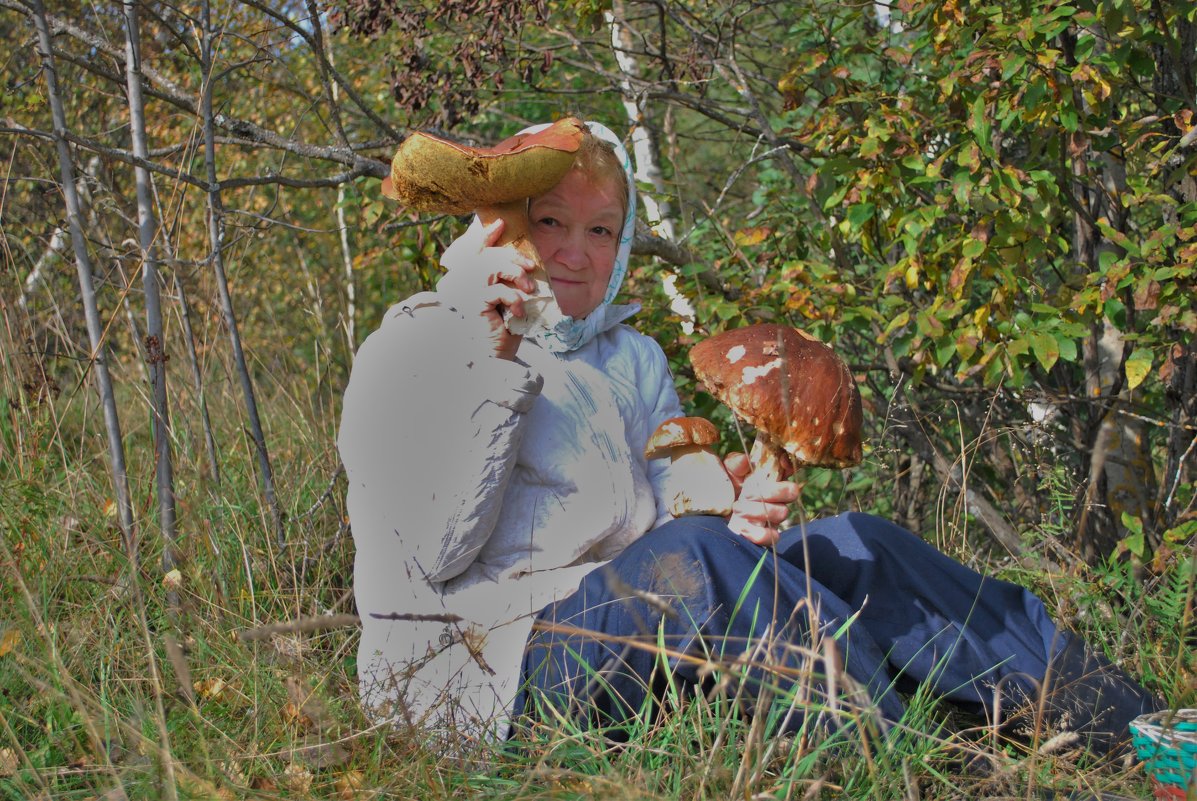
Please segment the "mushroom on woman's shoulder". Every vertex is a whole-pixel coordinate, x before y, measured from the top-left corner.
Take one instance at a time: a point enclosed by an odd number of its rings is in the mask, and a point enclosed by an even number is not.
[[[719,433],[715,425],[707,420],[697,417],[678,417],[667,420],[658,426],[646,445],[645,454],[647,459],[670,458],[671,462],[666,480],[665,492],[670,504],[669,512],[675,517],[694,515],[729,516],[735,499],[735,491],[721,460],[711,446],[718,441]]]
[[[527,209],[528,199],[547,192],[561,180],[572,166],[586,127],[580,120],[568,116],[536,132],[517,134],[488,149],[472,147],[422,132],[411,133],[401,144],[392,160],[390,176],[383,181],[381,193],[417,211],[453,214],[476,213],[485,226],[502,217],[505,225],[497,246],[510,245],[537,265],[531,274],[537,290],[524,302],[525,316],[519,319],[504,309],[505,324],[512,333],[523,335],[540,325],[551,329],[563,316],[550,287],[548,275],[531,240]]]

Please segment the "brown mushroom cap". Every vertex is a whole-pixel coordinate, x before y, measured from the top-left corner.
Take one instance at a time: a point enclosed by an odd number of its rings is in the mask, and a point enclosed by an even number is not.
[[[709,446],[718,441],[719,435],[717,427],[707,419],[696,417],[675,417],[667,420],[660,424],[650,438],[645,447],[645,456],[649,459],[663,458],[669,455],[674,448],[694,446]]]
[[[796,466],[848,467],[859,463],[862,457],[861,435],[862,417],[860,396],[849,369],[830,347],[801,330],[774,324],[759,324],[716,334],[692,348],[689,355],[697,378],[739,417],[795,458]]]
[[[419,211],[462,214],[543,194],[557,184],[571,167],[584,130],[583,122],[569,116],[536,133],[516,135],[491,148],[473,148],[421,132],[413,133],[404,140],[393,158],[390,178],[383,181],[383,194]]]

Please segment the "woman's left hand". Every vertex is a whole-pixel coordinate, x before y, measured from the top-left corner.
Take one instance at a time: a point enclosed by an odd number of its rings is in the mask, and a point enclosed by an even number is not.
[[[799,498],[799,490],[796,483],[786,480],[771,482],[749,482],[751,489],[745,493],[741,491],[752,469],[747,457],[741,453],[731,453],[724,459],[724,464],[736,490],[737,496],[728,525],[732,531],[755,543],[766,547],[776,544],[780,535],[779,527],[789,515],[788,505]]]

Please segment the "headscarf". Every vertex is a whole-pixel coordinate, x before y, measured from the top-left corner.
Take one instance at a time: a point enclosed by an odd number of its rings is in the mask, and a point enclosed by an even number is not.
[[[640,311],[640,303],[614,304],[627,271],[635,225],[636,191],[630,159],[619,138],[605,126],[596,122],[585,122],[586,126],[595,137],[612,145],[617,158],[623,166],[627,191],[626,211],[612,273],[604,295],[598,306],[582,319],[566,316],[550,328],[542,323],[525,334],[551,352],[568,352],[580,348],[600,334]],[[546,123],[525,129],[519,133],[535,133],[550,126]]]

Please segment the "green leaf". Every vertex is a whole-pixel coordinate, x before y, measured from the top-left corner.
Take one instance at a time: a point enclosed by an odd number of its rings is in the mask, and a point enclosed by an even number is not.
[[[880,337],[880,341],[883,342],[896,330],[908,324],[910,319],[910,315],[909,311],[902,311],[892,319]]]
[[[1119,542],[1119,546],[1137,557],[1141,558],[1145,555],[1146,545],[1142,522],[1137,518],[1124,511],[1121,515],[1121,523],[1129,532],[1128,536]]]
[[[1126,361],[1125,370],[1128,388],[1133,389],[1139,386],[1150,372],[1152,365],[1152,355],[1149,350],[1142,348],[1137,348]]]
[[[1050,371],[1061,355],[1059,345],[1055,337],[1049,334],[1038,332],[1034,332],[1029,335],[1032,350],[1037,360],[1045,371]]]
[[[847,211],[846,218],[850,226],[854,229],[859,229],[874,215],[875,207],[873,203],[866,202],[853,205]]]
[[[1079,127],[1077,110],[1070,105],[1062,105],[1059,111],[1060,122],[1062,127],[1069,132],[1075,132]]]
[[[979,94],[972,105],[971,126],[977,142],[983,153],[992,157],[991,124],[986,115],[986,105],[984,95]]]
[[[975,258],[984,252],[986,245],[983,241],[970,237],[965,240],[962,249],[962,255],[967,258]]]
[[[1076,361],[1078,353],[1076,342],[1071,338],[1063,336],[1057,336],[1056,339],[1059,349],[1059,358],[1071,363]]]

